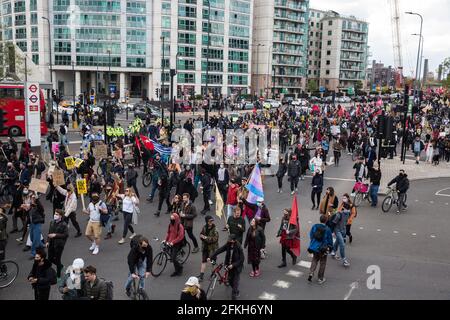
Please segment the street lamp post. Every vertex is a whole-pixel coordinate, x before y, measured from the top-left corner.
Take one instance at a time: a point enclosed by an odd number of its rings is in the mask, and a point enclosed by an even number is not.
[[[416,72],[415,87],[415,91],[414,96],[416,99],[418,92],[418,86],[419,64],[420,55],[421,51],[421,47],[423,24],[423,18],[421,14],[412,12],[406,12],[406,14],[412,15],[416,15],[420,17],[421,21],[420,28],[420,36],[418,50],[416,66]]]
[[[165,91],[164,83],[165,81],[165,38],[166,37],[162,36],[160,38],[162,41],[162,68],[161,87],[160,99],[161,105],[161,121],[163,127],[164,125],[164,112],[163,99]]]
[[[171,80],[170,78],[171,86],[171,103],[170,122],[170,137],[173,131],[173,125],[175,121],[175,116],[176,112],[175,105],[175,99],[176,101],[174,86],[174,79],[177,74],[177,70],[178,58],[180,54],[181,53],[177,52],[175,62],[175,69],[170,69],[170,74]]]
[[[41,18],[46,21],[47,21],[48,25],[48,35],[49,55],[49,61],[50,77],[50,81],[53,89],[53,74],[52,68],[53,70],[52,61],[52,54],[51,35],[51,26],[50,21],[48,18],[44,17]],[[51,96],[51,94],[49,94],[49,99],[51,103],[51,112],[53,112],[53,100]],[[56,121],[57,119],[57,124],[59,123],[59,119],[58,114],[59,108],[57,103],[57,114]]]
[[[95,91],[96,99],[96,103],[99,104],[98,97],[99,87],[98,82],[99,84],[99,43],[100,39],[97,39],[97,59],[96,57],[97,62],[96,79]]]
[[[211,28],[210,24],[211,10],[211,4],[209,0],[207,0],[208,10],[208,18],[207,29],[208,27],[207,36],[207,46],[206,67],[206,94],[207,104],[205,107],[205,116],[204,114],[205,122],[205,126],[208,121],[208,112],[210,107],[209,92],[208,88],[209,74],[209,66],[210,46],[210,32]]]
[[[76,87],[75,82],[76,84],[75,68],[74,68],[76,63],[75,61],[71,61],[73,77],[73,108],[75,109],[76,104],[75,97],[75,93]]]
[[[268,59],[267,64],[268,62],[267,70],[266,89],[267,91],[266,95],[266,99],[269,99],[269,92],[270,88],[269,83],[269,79],[271,75],[270,68],[270,62],[272,54],[271,51],[273,50],[273,46],[271,44],[268,49]]]

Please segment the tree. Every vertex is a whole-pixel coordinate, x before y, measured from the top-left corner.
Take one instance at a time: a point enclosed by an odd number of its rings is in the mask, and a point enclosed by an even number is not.
[[[363,88],[363,82],[359,80],[359,82],[358,80],[355,84],[355,89],[358,90],[362,90]]]
[[[443,79],[447,78],[446,77],[446,75],[448,75],[450,71],[450,57],[447,57],[442,63],[442,71]]]
[[[318,91],[319,88],[318,87],[317,81],[315,80],[310,79],[308,82],[308,91],[310,92],[314,92]]]
[[[18,75],[25,75],[26,71],[28,76],[30,74],[30,70],[25,70],[25,62],[26,55],[10,41],[0,41],[0,78],[11,78],[16,80],[20,80]],[[0,34],[2,31],[2,26],[0,26]],[[30,59],[28,62],[31,63]]]

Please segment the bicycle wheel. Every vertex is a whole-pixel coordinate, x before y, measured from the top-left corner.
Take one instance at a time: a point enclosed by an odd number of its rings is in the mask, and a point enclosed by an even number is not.
[[[354,197],[353,200],[353,204],[354,202],[355,207],[359,207],[361,204],[364,196],[361,192],[357,192]]]
[[[382,211],[386,213],[387,212],[390,210],[392,206],[394,201],[393,200],[392,196],[388,196],[383,200],[382,207]]]
[[[19,267],[17,263],[13,261],[4,261],[0,263],[0,288],[5,288],[9,286],[14,282],[18,275],[19,271]]]
[[[207,300],[212,300],[212,298],[215,288],[217,281],[217,276],[215,273],[210,280],[206,294]]]
[[[160,252],[154,259],[152,263],[152,268],[151,272],[154,277],[157,277],[164,271],[167,264],[168,259],[167,255],[163,252]]]
[[[177,255],[177,259],[180,264],[184,264],[187,260],[190,254],[190,244],[187,240],[185,247],[184,245],[179,251]]]
[[[139,289],[136,296],[136,300],[150,300],[148,295],[144,289]]]
[[[142,183],[144,187],[149,187],[152,182],[153,178],[153,176],[151,172],[149,172],[145,173],[142,177]]]

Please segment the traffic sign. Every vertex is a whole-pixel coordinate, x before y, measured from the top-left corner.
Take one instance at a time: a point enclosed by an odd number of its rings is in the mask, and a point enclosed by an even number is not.
[[[36,103],[38,101],[38,97],[35,95],[31,95],[29,98],[29,99],[32,103]]]
[[[38,89],[36,85],[34,84],[33,84],[29,86],[29,90],[33,93],[35,93],[37,90]]]
[[[27,139],[31,140],[31,147],[41,146],[41,126],[40,103],[40,92],[39,83],[35,82],[29,82],[25,84],[26,92],[25,113],[26,135]]]

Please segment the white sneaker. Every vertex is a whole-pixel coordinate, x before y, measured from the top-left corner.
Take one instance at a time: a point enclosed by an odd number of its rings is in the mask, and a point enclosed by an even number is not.
[[[334,258],[336,255],[336,254],[333,250],[330,255],[332,255],[330,256]]]
[[[123,238],[117,242],[120,244],[124,244],[125,243],[125,239]]]
[[[97,255],[99,251],[99,246],[95,246],[95,248],[92,253],[93,255]]]
[[[133,239],[136,235],[134,232],[129,238],[129,239]]]
[[[95,241],[94,243],[92,243],[91,247],[88,249],[91,251],[93,251],[96,247]]]
[[[324,278],[322,279],[320,279],[316,282],[319,284],[324,284],[322,283],[326,282],[326,279]]]
[[[349,267],[350,265],[350,264],[347,259],[344,259],[343,264],[344,267]]]
[[[295,193],[295,191],[293,191],[292,190],[291,195],[294,195]]]
[[[284,190],[280,189],[280,193],[283,193],[283,191]]]
[[[209,204],[212,205],[213,203],[213,201],[212,200],[208,200]]]

